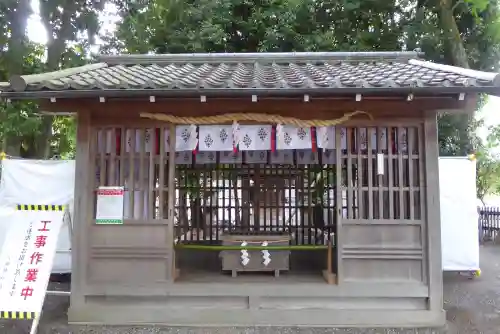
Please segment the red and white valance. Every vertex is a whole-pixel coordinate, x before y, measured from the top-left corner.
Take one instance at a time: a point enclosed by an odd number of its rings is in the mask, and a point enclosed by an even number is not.
[[[233,151],[234,147],[233,134],[233,127],[230,125],[199,125],[199,152],[208,151]]]
[[[339,146],[341,150],[368,150],[368,145],[373,151],[385,152],[392,151],[394,155],[398,152],[408,152],[408,133],[406,128],[384,127],[379,128],[373,127],[348,128],[344,127],[298,127],[286,125],[240,125],[235,123],[231,125],[180,125],[176,127],[176,152],[220,152],[259,151],[308,150],[315,152],[317,147],[324,150],[333,150],[337,147],[336,142],[336,130],[340,141]],[[121,129],[102,129],[97,135],[98,152],[103,153],[120,155],[121,153],[142,152],[159,154],[161,146],[165,147],[163,152],[169,152],[169,132],[167,128],[162,135],[159,128],[153,129],[127,129],[122,136]],[[163,140],[163,145],[159,144]]]
[[[180,125],[176,127],[176,144],[175,151],[179,152],[186,151],[191,151],[195,150],[198,144],[198,138],[197,127],[194,125]],[[165,150],[168,151],[170,147],[169,142],[169,131],[167,128],[165,135],[167,142],[165,146]]]
[[[317,142],[318,148],[327,149],[336,149],[336,131],[335,127],[332,126],[328,127],[317,127]],[[340,148],[344,150],[347,149],[347,132],[346,128],[340,128]],[[353,137],[354,143],[356,143],[356,139],[357,138]]]
[[[144,152],[151,152],[153,148],[155,140],[155,129],[147,129],[143,131],[137,131],[129,129],[126,130],[125,147],[125,151],[128,153],[132,151],[137,153],[141,151],[141,142],[144,146]],[[141,137],[143,132],[145,137],[141,138]]]
[[[278,150],[297,149],[311,149],[312,145],[311,128],[305,127],[299,127],[284,125],[276,125],[276,147]]]
[[[387,128],[377,128],[373,127],[353,129],[349,132],[351,137],[348,141],[348,132],[346,128],[340,126],[340,148],[345,151],[348,147],[347,143],[350,142],[350,147],[356,148],[359,140],[359,150],[368,150],[368,138],[370,138],[371,149],[376,150],[380,148],[381,152],[387,150],[388,140]],[[317,144],[318,148],[327,149],[336,149],[336,128],[332,126],[330,127],[317,127]],[[392,150],[394,154],[399,151],[403,152],[407,151],[407,128],[401,128],[399,132],[394,128],[392,128],[390,133]]]
[[[271,150],[272,136],[272,125],[240,125],[237,131],[237,141],[238,150],[245,151],[254,151]]]

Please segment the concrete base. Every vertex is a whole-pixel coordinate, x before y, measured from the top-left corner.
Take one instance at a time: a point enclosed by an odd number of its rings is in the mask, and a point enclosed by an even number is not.
[[[164,334],[233,334],[237,333],[242,334],[274,334],[278,333],[283,334],[354,334],[428,334],[450,334],[448,327],[428,328],[420,328],[416,329],[408,328],[349,328],[321,327],[311,328],[289,327],[216,327],[205,328],[199,327],[179,327],[147,326],[134,327],[126,326],[73,326],[70,327],[72,331],[66,333],[120,333],[125,332],[129,334],[159,333]]]
[[[209,327],[250,326],[283,326],[306,327],[338,327],[342,328],[349,327],[387,327],[394,328],[443,327],[446,321],[444,311],[394,311],[389,312],[380,310],[332,310],[310,309],[290,310],[256,309],[207,309],[147,307],[143,305],[139,307],[120,306],[115,306],[70,307],[68,314],[69,322],[73,324],[100,325],[155,325]]]

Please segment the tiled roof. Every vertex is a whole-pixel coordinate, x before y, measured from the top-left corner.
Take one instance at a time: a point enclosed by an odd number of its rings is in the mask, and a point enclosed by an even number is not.
[[[0,83],[0,91],[5,92],[68,91],[93,91],[97,93],[103,90],[147,90],[181,92],[196,92],[200,95],[204,89],[213,93],[219,91],[229,91],[248,92],[258,90],[315,92],[323,89],[333,89],[339,92],[357,89],[443,88],[490,87],[500,87],[500,74],[494,73],[482,72],[428,62],[418,59],[416,52],[365,52],[363,53],[300,53],[284,54],[280,53],[242,54],[206,54],[117,56],[101,58],[99,63],[48,73],[14,77],[7,83]]]

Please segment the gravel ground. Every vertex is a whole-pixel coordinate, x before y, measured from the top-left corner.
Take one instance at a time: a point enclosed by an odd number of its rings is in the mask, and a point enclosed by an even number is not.
[[[485,245],[480,248],[480,265],[482,273],[480,277],[471,280],[455,273],[445,273],[444,280],[444,307],[447,312],[448,325],[450,334],[496,334],[500,333],[500,245]]]
[[[478,278],[470,279],[456,273],[445,273],[444,280],[444,307],[447,312],[448,328],[445,332],[451,334],[500,334],[500,245],[487,245],[480,248],[482,276]],[[377,329],[326,329],[316,328],[312,329],[294,328],[229,328],[211,329],[189,328],[117,327],[112,328],[98,327],[68,326],[66,312],[69,305],[69,297],[48,296],[44,306],[44,312],[39,329],[38,334],[70,334],[82,333],[105,334],[143,334],[150,333],[173,334],[209,334],[213,333],[222,334],[234,334],[238,333],[253,334],[270,334],[274,333],[287,334],[359,333],[366,334],[398,334],[420,334],[443,333],[444,331],[419,330]],[[0,334],[29,334],[30,321],[0,320]],[[63,282],[51,282],[51,289],[60,290],[67,290],[69,283]]]

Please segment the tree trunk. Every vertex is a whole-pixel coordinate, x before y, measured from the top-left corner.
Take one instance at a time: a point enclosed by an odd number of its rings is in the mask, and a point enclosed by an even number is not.
[[[24,56],[26,49],[26,36],[27,20],[31,13],[31,2],[28,0],[18,0],[14,10],[10,12],[9,18],[11,23],[10,28],[11,36],[8,41],[8,46],[7,57],[9,74],[21,75],[24,61]]]
[[[453,0],[440,0],[439,5],[439,18],[447,52],[452,62],[452,65],[469,68],[468,57],[460,35],[453,11]]]
[[[415,10],[415,14],[412,20],[411,24],[417,26],[419,25],[421,20],[422,21],[425,17],[426,13],[426,5],[425,7],[426,0],[418,0],[416,6]],[[419,45],[419,41],[421,37],[420,35],[416,33],[415,33],[412,28],[411,33],[408,34],[407,43],[406,41],[407,50],[410,51],[415,50]]]
[[[51,141],[53,128],[52,129],[53,121],[53,116],[45,115],[42,117],[41,134],[39,144],[39,149],[38,153],[42,159],[47,159],[51,158],[53,154],[51,145]]]
[[[26,38],[27,20],[31,13],[31,2],[28,0],[18,0],[16,5],[9,13],[8,18],[10,21],[10,31],[11,35],[8,41],[8,46],[6,63],[6,67],[10,76],[15,75],[22,75],[23,70],[24,58],[26,51]],[[6,143],[6,153],[13,156],[20,157],[22,138],[16,135],[12,135],[5,138]]]
[[[467,53],[460,34],[454,14],[454,0],[440,0],[438,13],[441,27],[443,34],[446,57],[452,65],[470,69]],[[465,114],[463,115],[443,115],[439,120],[439,136],[443,137],[449,134],[443,131],[442,124],[452,124],[454,129],[459,133],[459,139],[454,143],[459,143],[456,147],[454,154],[460,155],[465,154],[470,150],[471,140],[469,133],[469,125],[472,117]],[[442,150],[440,153],[451,153]]]
[[[42,21],[48,33],[49,39],[47,45],[47,67],[49,71],[54,71],[59,69],[61,65],[61,59],[66,47],[66,41],[71,40],[73,29],[72,17],[77,9],[77,1],[66,1],[62,9],[62,13],[60,17],[61,22],[59,27],[55,27],[51,24],[49,12],[45,11],[42,11]],[[39,144],[37,155],[46,159],[52,155],[50,144],[52,138],[53,124],[53,116],[45,115],[42,121],[41,130],[37,140]]]

